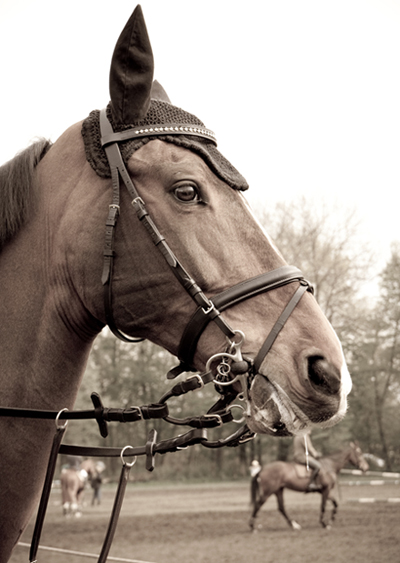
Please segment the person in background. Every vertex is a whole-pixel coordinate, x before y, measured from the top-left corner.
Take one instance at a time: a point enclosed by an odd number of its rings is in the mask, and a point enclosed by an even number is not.
[[[92,506],[96,505],[94,504],[100,505],[101,501],[101,487],[103,479],[102,478],[102,474],[105,469],[105,464],[102,462],[98,462],[96,465],[96,474],[90,479],[92,490],[93,488]]]
[[[321,490],[321,487],[314,482],[321,468],[321,465],[318,459],[321,455],[314,447],[310,439],[311,430],[308,430],[305,435],[295,436],[293,443],[293,451],[294,449],[293,459],[298,463],[308,466],[312,469],[312,473],[310,479],[306,492],[312,492]]]

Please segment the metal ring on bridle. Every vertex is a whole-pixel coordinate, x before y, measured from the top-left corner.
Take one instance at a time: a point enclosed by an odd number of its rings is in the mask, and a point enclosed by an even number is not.
[[[61,430],[66,429],[66,428],[68,424],[68,420],[65,420],[64,424],[63,425],[59,424],[60,415],[64,412],[68,411],[70,409],[66,408],[63,408],[65,409],[60,410],[57,415],[55,419],[55,423],[56,427],[57,430]]]
[[[229,405],[227,408],[228,411],[232,411],[233,408],[239,408],[244,414],[245,410],[244,407],[242,405],[236,404],[231,404],[233,405]],[[239,424],[245,421],[245,417],[243,415],[241,418],[237,420],[235,419],[232,420],[232,422]]]
[[[239,346],[240,348],[243,344],[245,339],[245,335],[243,331],[239,330],[234,330],[235,337],[238,336],[240,337],[239,341],[237,342],[228,337],[226,337],[227,340],[230,345],[230,351]]]
[[[217,370],[218,374],[221,376],[225,376],[229,374],[231,370],[231,368],[229,364],[223,359],[223,361],[218,365]]]
[[[213,381],[212,382],[217,385],[224,387],[225,386],[229,386],[238,381],[241,381],[243,377],[243,374],[239,374],[232,379],[228,381],[221,381],[217,379],[213,379]]]
[[[132,462],[130,463],[126,462],[124,458],[124,454],[127,449],[133,449],[133,447],[129,445],[126,445],[121,451],[120,456],[122,464],[122,465],[130,468],[131,467],[135,464],[137,460],[137,456],[134,457]]]
[[[233,361],[241,361],[243,360],[241,352],[241,347],[244,341],[245,337],[244,333],[239,330],[235,330],[235,335],[238,334],[241,338],[239,342],[234,342],[229,339],[228,340],[231,346],[230,347],[231,352],[223,352],[212,355],[208,360],[206,365],[205,372],[211,371],[211,367],[212,363],[219,359],[223,360],[224,359],[229,359]],[[234,353],[231,351],[234,350]]]

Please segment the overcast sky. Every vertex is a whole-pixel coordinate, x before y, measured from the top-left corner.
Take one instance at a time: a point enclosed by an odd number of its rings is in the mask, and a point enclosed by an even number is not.
[[[362,236],[373,241],[382,260],[388,257],[390,242],[400,238],[399,211],[400,165],[400,0],[200,0],[141,0],[155,58],[155,77],[163,84],[173,103],[197,115],[208,127],[216,132],[220,149],[251,183],[248,198],[253,205],[268,205],[280,200],[290,200],[302,195],[315,201],[320,198],[346,208],[356,206],[363,223]],[[38,135],[54,140],[70,125],[85,118],[91,110],[103,108],[109,100],[108,81],[109,66],[115,42],[136,4],[129,0],[71,0],[64,2],[49,0],[0,0],[1,114],[0,163],[5,162]]]

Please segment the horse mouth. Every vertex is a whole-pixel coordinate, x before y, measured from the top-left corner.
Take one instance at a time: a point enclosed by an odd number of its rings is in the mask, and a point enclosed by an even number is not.
[[[320,417],[318,420],[312,416],[313,420],[298,406],[276,382],[273,383],[269,378],[259,373],[253,382],[251,391],[256,385],[257,392],[250,394],[251,398],[250,403],[250,414],[247,421],[247,425],[253,432],[272,435],[276,437],[282,437],[295,435],[303,433],[307,429],[317,426],[326,428],[334,425],[342,419],[346,411],[347,403],[342,407]],[[315,410],[318,411],[318,405],[315,403]]]

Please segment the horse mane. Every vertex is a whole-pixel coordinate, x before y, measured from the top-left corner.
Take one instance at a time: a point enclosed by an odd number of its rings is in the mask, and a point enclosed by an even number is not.
[[[34,172],[37,165],[47,152],[51,146],[51,142],[42,138],[37,141],[20,152],[12,159],[0,167],[0,251],[8,240],[14,237],[27,220],[34,206],[37,194],[34,180],[35,176]]]

